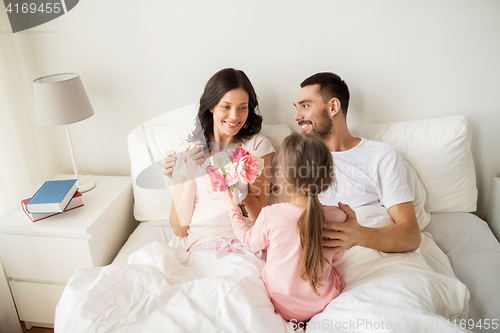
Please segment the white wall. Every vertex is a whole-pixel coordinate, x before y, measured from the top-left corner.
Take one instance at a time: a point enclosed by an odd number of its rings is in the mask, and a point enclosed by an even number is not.
[[[127,133],[142,122],[163,112],[198,101],[205,83],[212,74],[226,66],[244,70],[253,82],[260,99],[262,113],[267,124],[286,123],[295,129],[293,101],[303,79],[317,71],[333,71],[342,76],[350,87],[352,97],[349,120],[350,125],[464,114],[471,120],[474,133],[473,147],[480,192],[479,215],[485,219],[492,177],[500,176],[500,156],[497,148],[500,139],[500,0],[425,0],[421,1],[359,0],[344,1],[254,0],[169,1],[159,0],[82,0],[71,12],[47,24],[16,34],[28,81],[40,76],[63,72],[78,72],[81,76],[96,112],[93,117],[72,126],[75,152],[79,169],[90,173],[125,175],[130,173],[125,141]],[[57,141],[52,144],[63,162],[61,167],[53,165],[52,172],[73,172],[63,128],[53,128]]]

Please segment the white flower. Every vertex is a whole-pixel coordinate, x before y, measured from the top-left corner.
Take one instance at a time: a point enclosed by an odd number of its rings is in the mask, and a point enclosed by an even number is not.
[[[231,163],[226,165],[222,170],[225,175],[228,175],[232,170],[237,168],[238,164],[237,162],[231,162]]]
[[[230,158],[228,153],[224,151],[220,151],[222,152],[217,153],[210,157],[210,164],[215,168],[220,170],[225,174],[224,169],[225,171],[225,167],[231,164],[232,164],[232,160]]]
[[[230,165],[226,166],[226,182],[228,186],[231,186],[239,182],[240,181],[239,176],[237,171],[238,163],[236,162],[234,162]]]

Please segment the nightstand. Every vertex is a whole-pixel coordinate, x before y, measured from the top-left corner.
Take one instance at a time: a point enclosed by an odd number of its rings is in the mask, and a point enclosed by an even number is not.
[[[489,206],[488,216],[487,220],[489,226],[496,238],[500,241],[500,178],[494,178],[493,181],[490,199]]]
[[[23,212],[21,205],[0,218],[0,252],[17,310],[21,321],[25,321],[27,327],[36,326],[53,326],[56,306],[66,284],[76,269],[82,269],[109,265],[129,236],[138,224],[133,217],[133,198],[131,177],[93,176],[97,184],[94,189],[83,194],[84,206],[34,223]],[[62,179],[72,177],[67,175],[58,175],[53,179]]]

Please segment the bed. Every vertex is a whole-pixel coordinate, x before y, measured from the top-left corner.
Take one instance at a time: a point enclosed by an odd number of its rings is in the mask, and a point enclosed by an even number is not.
[[[460,116],[360,126],[352,129],[352,134],[393,144],[413,167],[421,182],[415,184],[416,197],[415,204],[422,233],[422,244],[416,252],[398,254],[389,254],[358,247],[351,248],[337,265],[346,284],[345,291],[305,325],[296,321],[286,322],[275,313],[259,275],[264,262],[251,256],[231,253],[217,260],[213,252],[179,253],[167,245],[174,236],[168,221],[170,192],[161,171],[161,160],[167,150],[176,149],[192,130],[196,106],[192,105],[159,116],[139,126],[129,134],[128,143],[135,197],[134,212],[136,219],[141,222],[110,266],[77,271],[70,280],[56,308],[55,332],[294,332],[460,332],[469,330],[474,332],[499,331],[500,309],[500,245],[485,222],[471,213],[476,210],[477,192],[469,122],[464,116]],[[362,207],[356,211],[360,224],[379,228],[392,222],[385,209],[378,207]],[[271,141],[278,154],[281,142],[291,132],[287,125],[265,125],[262,131]]]

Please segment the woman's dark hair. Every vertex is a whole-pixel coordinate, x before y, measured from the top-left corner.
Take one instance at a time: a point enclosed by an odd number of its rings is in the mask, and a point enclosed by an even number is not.
[[[234,137],[239,140],[246,139],[260,132],[262,125],[262,117],[255,112],[258,110],[258,100],[254,89],[249,79],[243,71],[231,68],[227,68],[221,70],[213,75],[206,84],[204,91],[200,99],[200,104],[197,119],[198,120],[196,128],[189,138],[189,142],[197,141],[208,144],[214,140],[213,123],[213,115],[210,110],[215,107],[226,93],[232,90],[240,88],[246,91],[249,97],[248,108],[248,116],[244,125]]]

